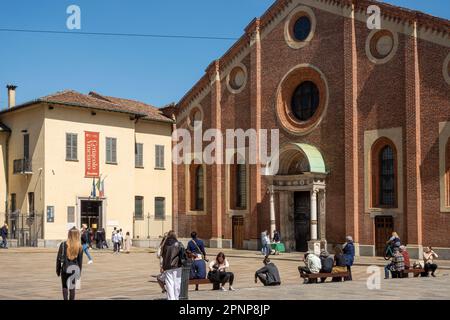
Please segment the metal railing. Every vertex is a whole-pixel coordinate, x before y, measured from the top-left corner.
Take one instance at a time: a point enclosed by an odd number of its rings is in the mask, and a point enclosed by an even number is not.
[[[32,174],[32,163],[31,159],[18,159],[13,161],[13,174]]]
[[[20,211],[16,211],[5,215],[9,228],[9,233],[8,238],[11,240],[17,240],[17,247],[38,247],[38,240],[43,238],[43,231],[44,215],[41,213],[31,212],[33,213],[21,213]]]

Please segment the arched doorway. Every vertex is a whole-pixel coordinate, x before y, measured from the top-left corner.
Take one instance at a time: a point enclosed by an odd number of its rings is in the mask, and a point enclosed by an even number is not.
[[[266,169],[266,178],[268,182],[271,206],[271,232],[276,229],[275,206],[279,208],[280,216],[279,225],[283,240],[288,250],[302,252],[309,251],[318,251],[326,247],[326,210],[325,206],[326,194],[326,179],[327,173],[323,156],[316,147],[306,144],[289,143],[281,149],[278,156],[274,158]],[[275,193],[278,194],[278,201],[275,200]]]

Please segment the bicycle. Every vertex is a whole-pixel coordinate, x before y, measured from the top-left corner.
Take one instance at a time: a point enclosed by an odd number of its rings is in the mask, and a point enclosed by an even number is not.
[[[390,260],[394,255],[392,247],[389,245],[387,245],[385,250],[384,259],[386,260]]]

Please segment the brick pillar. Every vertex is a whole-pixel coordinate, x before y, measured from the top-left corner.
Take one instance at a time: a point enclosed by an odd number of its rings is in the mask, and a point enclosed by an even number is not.
[[[211,207],[212,221],[212,236],[210,246],[213,247],[222,248],[222,238],[223,232],[222,228],[223,210],[223,206],[222,202],[223,193],[222,164],[213,164],[212,167],[211,185],[212,203]],[[220,70],[220,61],[216,60],[208,67],[207,72],[208,73],[211,85],[211,117],[212,121],[211,126],[213,129],[222,130],[221,119],[221,93]]]
[[[405,55],[405,68],[406,106],[405,110],[406,120],[406,220],[406,238],[404,242],[408,244],[408,248],[415,259],[420,256],[422,245],[422,196],[421,198],[422,186],[420,173],[421,157],[421,147],[420,92],[420,81],[417,38],[417,22],[413,21],[412,35],[406,36]]]
[[[256,158],[258,164],[250,166],[250,206],[249,210],[250,214],[250,218],[246,223],[246,237],[249,241],[247,249],[256,249],[257,244],[259,237],[258,222],[260,214],[257,206],[262,202],[262,193],[266,190],[262,190],[261,179],[261,169],[259,153],[260,152],[259,143],[259,136],[261,128],[261,50],[260,23],[260,19],[254,19],[245,30],[250,39],[250,44],[251,48],[250,55],[250,61],[249,80],[250,88],[251,128],[256,130],[257,134],[257,143],[256,148],[249,149],[257,152]]]
[[[179,166],[172,163],[172,228],[176,233],[179,237],[178,221],[179,217],[178,215],[179,211],[178,192],[178,172]],[[172,133],[174,133],[175,132],[177,128],[175,115],[173,115],[172,118],[174,122],[172,126]],[[178,142],[172,141],[172,151]]]
[[[358,163],[359,159],[358,146],[358,107],[357,102],[358,90],[357,67],[357,56],[354,12],[354,5],[348,8],[347,17],[344,22],[344,64],[345,86],[345,99],[344,103],[345,117],[345,126],[344,130],[345,138],[344,156],[345,162],[345,212],[346,218],[345,229],[346,235],[351,235],[354,239],[357,249],[359,242],[359,209],[358,205],[359,191],[359,176]]]

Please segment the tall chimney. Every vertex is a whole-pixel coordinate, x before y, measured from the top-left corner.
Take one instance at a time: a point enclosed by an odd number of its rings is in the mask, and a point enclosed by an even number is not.
[[[7,85],[6,87],[8,90],[8,108],[13,108],[16,104],[16,91],[17,86],[13,85]]]

